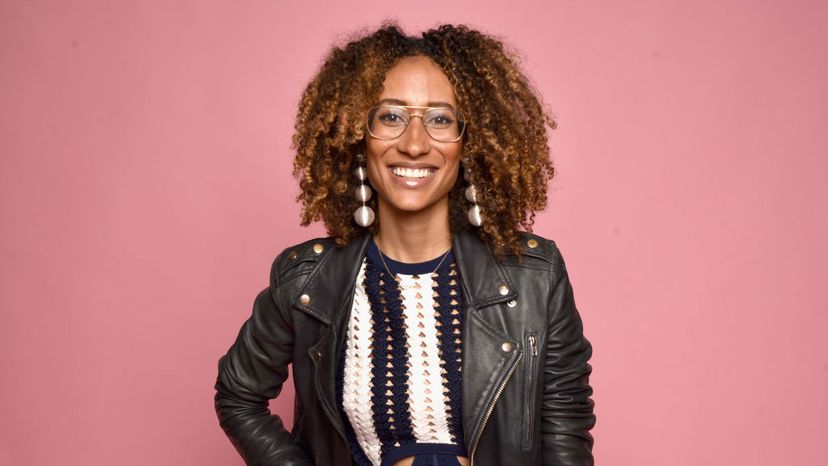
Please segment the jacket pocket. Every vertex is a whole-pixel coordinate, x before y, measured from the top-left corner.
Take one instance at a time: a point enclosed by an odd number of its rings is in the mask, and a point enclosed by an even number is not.
[[[535,421],[537,416],[535,410],[535,396],[537,383],[538,349],[538,342],[537,333],[528,330],[524,335],[524,347],[526,352],[525,363],[524,408],[522,428],[522,451],[529,451],[533,448]]]

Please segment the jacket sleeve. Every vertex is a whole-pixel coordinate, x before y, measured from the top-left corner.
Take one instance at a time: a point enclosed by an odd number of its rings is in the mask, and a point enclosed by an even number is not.
[[[277,304],[278,277],[271,272],[271,286],[259,293],[255,300],[251,317],[243,324],[236,340],[225,355],[219,359],[217,379],[215,385],[215,408],[220,425],[248,466],[309,466],[314,465],[285,428],[279,416],[271,414],[267,404],[269,400],[277,397],[287,376],[293,348],[293,331],[291,322]]]
[[[543,465],[548,466],[590,466],[594,464],[592,452],[593,438],[589,431],[593,428],[596,419],[593,413],[592,389],[589,383],[591,367],[588,363],[592,353],[591,343],[583,336],[582,321],[575,305],[572,287],[563,260],[558,252],[559,260],[555,267],[555,274],[558,278],[550,303],[549,314],[550,318],[546,333],[543,399],[542,403]]]

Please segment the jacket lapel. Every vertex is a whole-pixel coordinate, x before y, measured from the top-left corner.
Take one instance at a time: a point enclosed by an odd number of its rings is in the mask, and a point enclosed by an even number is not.
[[[471,231],[465,230],[453,234],[453,249],[464,287],[466,301],[476,309],[480,309],[490,305],[509,301],[517,298],[516,290],[501,264],[496,259],[486,244]]]
[[[302,289],[297,292],[292,301],[293,306],[313,316],[325,324],[321,331],[319,341],[308,349],[308,355],[314,364],[316,372],[316,391],[321,404],[329,419],[347,444],[343,421],[337,405],[336,388],[336,374],[338,363],[339,350],[344,342],[348,320],[354,294],[354,288],[369,239],[368,234],[363,234],[342,248],[330,247],[313,270]],[[302,304],[299,298],[303,295],[310,296],[310,302]]]
[[[464,231],[454,235],[453,246],[463,286],[464,308],[463,349],[462,353],[464,438],[467,449],[472,456],[496,400],[522,356],[519,337],[508,334],[502,309],[486,308],[493,305],[517,299],[517,292],[503,266],[496,259],[486,244],[472,232]]]
[[[291,303],[294,307],[303,311],[329,325],[335,321],[345,306],[345,302],[348,298],[353,296],[353,289],[368,243],[369,235],[365,233],[353,240],[344,247],[340,248],[331,246],[321,257],[303,286],[293,297]],[[299,300],[302,295],[307,295],[310,299],[308,303],[304,304]]]

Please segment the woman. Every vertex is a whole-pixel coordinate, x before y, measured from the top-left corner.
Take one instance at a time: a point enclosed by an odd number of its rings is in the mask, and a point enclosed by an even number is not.
[[[409,38],[392,24],[333,50],[303,95],[296,123],[294,172],[300,178],[303,226],[321,219],[331,235],[289,247],[274,260],[269,287],[257,295],[252,314],[227,354],[220,359],[215,406],[222,427],[248,465],[587,465],[593,463],[591,429],[595,422],[589,382],[591,346],[584,336],[563,260],[553,241],[528,233],[535,211],[545,208],[547,184],[554,171],[548,157],[546,125],[555,128],[525,78],[499,41],[463,26],[443,26]],[[268,401],[278,395],[292,363],[296,418],[290,434],[268,408]]]

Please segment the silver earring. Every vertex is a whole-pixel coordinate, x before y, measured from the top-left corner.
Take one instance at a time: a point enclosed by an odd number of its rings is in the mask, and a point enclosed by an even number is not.
[[[474,226],[479,227],[483,224],[483,220],[480,208],[477,202],[477,190],[471,179],[471,171],[466,164],[464,171],[464,178],[469,184],[465,190],[465,197],[472,205],[469,209],[467,215],[468,221]]]
[[[368,206],[364,204],[372,198],[372,190],[364,183],[367,178],[367,172],[364,164],[365,158],[363,154],[359,153],[356,157],[359,163],[354,173],[360,182],[355,191],[356,199],[363,204],[354,211],[354,218],[357,224],[363,227],[367,227],[373,223],[375,218],[375,212]]]

